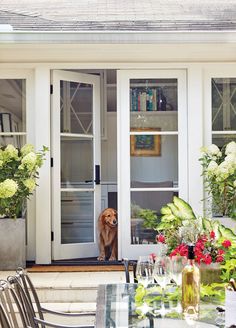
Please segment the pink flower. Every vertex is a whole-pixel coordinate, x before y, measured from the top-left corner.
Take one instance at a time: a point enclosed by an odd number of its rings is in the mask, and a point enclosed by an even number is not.
[[[161,234],[160,234],[156,236],[156,241],[161,243],[165,243],[165,236]]]
[[[155,253],[151,253],[149,256],[154,263],[156,259],[156,257],[157,257]]]
[[[215,232],[213,231],[210,232],[210,237],[211,239],[215,239]]]
[[[222,242],[222,246],[226,248],[229,248],[231,245],[231,241],[229,240],[225,240]]]

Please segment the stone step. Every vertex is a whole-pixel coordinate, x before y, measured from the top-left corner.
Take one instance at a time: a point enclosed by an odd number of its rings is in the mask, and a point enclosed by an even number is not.
[[[113,283],[118,283],[125,282],[125,277],[124,272],[76,272],[50,273],[28,273],[37,291],[40,301],[44,303],[59,303],[67,302],[65,303],[88,302],[96,302],[97,293],[97,289],[99,284]]]
[[[50,288],[40,286],[42,287],[36,287],[37,292],[40,302],[45,303],[75,303],[79,302],[83,303],[96,302],[97,292],[97,287],[69,287],[65,288],[59,287],[54,287]]]

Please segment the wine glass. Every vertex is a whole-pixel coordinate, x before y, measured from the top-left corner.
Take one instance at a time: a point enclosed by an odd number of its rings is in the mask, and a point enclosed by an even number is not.
[[[148,285],[149,284],[153,282],[153,274],[154,264],[152,258],[148,256],[140,256],[137,263],[136,270],[136,277],[138,281],[138,283],[140,283],[146,288]]]
[[[164,316],[166,313],[164,302],[165,289],[167,284],[169,283],[169,261],[168,257],[164,256],[162,257],[157,257],[155,263],[154,267],[153,276],[155,280],[160,286],[162,291],[161,302],[161,308],[157,311],[162,315],[160,316]]]
[[[170,264],[170,274],[171,278],[175,283],[177,286],[179,290],[182,284],[182,271],[187,262],[187,258],[183,256],[173,256],[169,258]],[[179,314],[182,310],[181,305],[179,301],[178,299],[178,301],[176,310]]]

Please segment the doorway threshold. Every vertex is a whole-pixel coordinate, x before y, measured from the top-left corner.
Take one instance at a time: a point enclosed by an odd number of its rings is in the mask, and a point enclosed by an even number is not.
[[[50,264],[46,264],[40,265],[33,262],[27,262],[26,268],[28,272],[88,272],[111,271],[124,271],[124,267],[122,261],[99,261],[95,258],[88,258],[86,259],[61,260],[54,261]]]

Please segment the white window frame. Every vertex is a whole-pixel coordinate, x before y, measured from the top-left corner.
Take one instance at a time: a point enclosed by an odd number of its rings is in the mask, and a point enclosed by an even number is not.
[[[18,135],[27,137],[25,142],[35,144],[35,121],[34,114],[35,116],[34,95],[34,77],[33,70],[27,69],[0,69],[0,79],[21,79],[26,81],[26,87],[25,102],[26,110],[25,114],[26,118],[26,128],[24,132],[11,132],[10,135]],[[26,242],[27,242],[26,249],[26,260],[33,260],[35,257],[35,224],[36,214],[35,203],[35,194],[31,196],[30,201],[27,201],[27,219]]]

